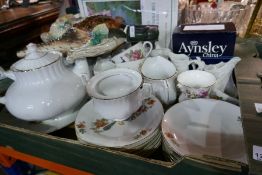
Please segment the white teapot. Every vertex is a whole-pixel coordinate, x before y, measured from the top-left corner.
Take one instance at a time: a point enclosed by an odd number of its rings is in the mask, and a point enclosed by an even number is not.
[[[78,64],[87,64],[86,60],[76,62],[72,69],[64,65],[61,55],[62,54],[39,52],[34,44],[29,44],[27,47],[26,57],[18,61],[12,65],[9,71],[3,71],[3,68],[0,72],[1,75],[14,80],[14,81],[8,89],[5,96],[0,98],[0,103],[5,104],[6,107],[11,114],[20,119],[30,121],[40,121],[49,119],[69,110],[78,105],[83,100],[86,95],[85,85],[81,78],[84,74],[80,73],[85,66]]]

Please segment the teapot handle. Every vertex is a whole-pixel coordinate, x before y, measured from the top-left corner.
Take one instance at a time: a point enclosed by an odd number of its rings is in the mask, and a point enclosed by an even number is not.
[[[200,57],[196,57],[196,59],[194,60],[190,60],[188,64],[188,66],[192,64],[193,68],[194,69],[199,70],[203,70],[205,66],[205,64],[203,61],[202,62]],[[196,64],[198,66],[196,69]]]
[[[13,72],[9,71],[5,71],[1,66],[0,68],[0,79],[9,78],[13,80],[15,80],[15,76]],[[0,104],[5,104],[6,102],[5,96],[1,97],[0,98]]]

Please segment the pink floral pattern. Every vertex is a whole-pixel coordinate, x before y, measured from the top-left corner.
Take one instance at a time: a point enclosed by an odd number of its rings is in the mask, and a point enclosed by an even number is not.
[[[207,88],[201,88],[197,89],[191,88],[186,89],[183,93],[186,95],[187,98],[205,98],[209,96],[209,90],[211,89]]]
[[[141,50],[132,50],[128,53],[124,55],[130,60],[133,61],[143,58],[143,55]]]

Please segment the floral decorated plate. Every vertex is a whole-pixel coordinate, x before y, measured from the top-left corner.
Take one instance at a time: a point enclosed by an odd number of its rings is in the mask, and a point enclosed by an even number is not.
[[[91,100],[82,107],[77,116],[75,123],[75,127],[77,136],[79,140],[84,141],[91,144],[95,144],[101,146],[120,148],[140,141],[144,139],[153,133],[160,124],[164,114],[163,108],[161,104],[158,99],[154,97],[151,97],[145,100],[144,100],[141,107],[126,120],[120,122],[115,121],[111,121],[107,119],[102,118],[98,113],[94,111],[93,106],[93,100]]]
[[[187,100],[177,104],[170,108],[165,114],[162,123],[162,131],[164,138],[176,153],[183,156],[188,155],[208,155],[225,158],[246,163],[247,163],[244,141],[242,125],[239,119],[240,115],[240,109],[239,107],[223,101],[208,99],[193,99],[191,100]]]

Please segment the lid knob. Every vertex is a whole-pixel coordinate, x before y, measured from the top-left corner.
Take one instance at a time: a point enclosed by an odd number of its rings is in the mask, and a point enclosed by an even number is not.
[[[60,55],[58,54],[54,54],[49,52],[41,51],[38,47],[37,49],[37,45],[33,43],[31,43],[26,46],[27,47],[26,54],[25,58],[21,59],[12,65],[11,68],[14,71],[30,71],[38,69],[55,62],[56,61],[60,58]]]
[[[27,48],[27,52],[30,52],[28,53],[32,52],[36,52],[37,50],[36,44],[32,43],[30,43],[26,46]]]
[[[40,52],[38,50],[36,44],[32,43],[30,43],[25,47],[27,48],[26,53],[26,57],[23,59],[38,59],[44,56],[46,53]]]

